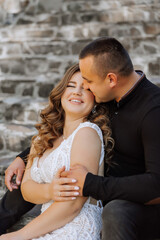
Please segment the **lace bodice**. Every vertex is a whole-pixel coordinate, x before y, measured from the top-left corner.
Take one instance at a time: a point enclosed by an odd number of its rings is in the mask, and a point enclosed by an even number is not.
[[[38,158],[34,158],[31,170],[31,178],[35,181],[39,183],[50,183],[53,179],[58,169],[65,165],[67,171],[70,169],[70,157],[72,145],[74,138],[76,134],[81,128],[88,127],[95,129],[101,140],[101,155],[99,165],[103,162],[104,155],[104,151],[103,138],[102,133],[100,129],[96,124],[89,122],[84,122],[79,125],[76,129],[67,139],[63,140],[59,146],[54,150],[41,162],[40,161],[38,167]],[[55,231],[38,239],[47,239],[45,240],[54,239],[69,239],[78,240],[83,239],[92,239],[96,240],[100,238],[93,237],[99,235],[101,227],[101,209],[97,206],[90,204],[88,200],[82,209],[80,214],[70,223],[66,225],[62,228]],[[94,234],[92,233],[89,234],[89,231],[87,227],[85,227],[83,231],[85,233],[85,228],[87,234],[82,236],[85,238],[80,238],[80,235],[75,236],[72,231],[77,232],[77,230],[68,228],[66,232],[66,238],[55,234],[58,234],[66,228],[66,226],[72,225],[78,218],[79,228],[82,224],[87,215],[89,211],[88,219],[91,218],[90,220],[92,225],[88,227],[92,229],[94,225],[93,222],[97,222],[96,225],[96,229]],[[44,204],[43,203],[41,211],[43,212],[54,202],[52,201],[49,202]],[[47,235],[52,235],[52,238],[48,238]],[[87,235],[91,237],[92,238],[86,238]],[[93,209],[88,211],[87,209]],[[84,224],[86,225],[86,219]],[[99,216],[94,216],[95,214]]]
[[[68,138],[63,140],[60,145],[47,156],[40,165],[38,168],[38,157],[33,160],[33,164],[31,170],[31,175],[32,179],[39,183],[50,182],[53,180],[54,176],[60,167],[65,166],[67,171],[70,167],[70,156],[72,145],[72,143],[76,134],[79,130],[80,129],[86,127],[90,127],[96,130],[101,140],[101,155],[99,163],[100,166],[102,162],[104,157],[104,151],[103,138],[102,133],[100,129],[96,124],[89,122],[85,122],[80,124],[77,128]]]

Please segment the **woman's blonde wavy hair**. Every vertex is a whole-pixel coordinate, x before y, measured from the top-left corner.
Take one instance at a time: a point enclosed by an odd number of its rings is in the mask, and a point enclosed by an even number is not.
[[[34,157],[41,157],[46,150],[53,147],[54,141],[62,135],[63,135],[64,119],[64,111],[61,104],[61,98],[63,94],[66,89],[67,85],[71,78],[76,72],[80,71],[79,64],[75,64],[67,70],[64,76],[55,88],[51,92],[49,96],[49,103],[47,107],[41,111],[40,115],[41,119],[41,122],[36,124],[35,126],[38,131],[38,134],[32,137],[32,149],[35,149],[29,154],[28,159],[31,165],[32,164]],[[114,142],[111,136],[111,130],[109,126],[108,110],[105,104],[101,103],[96,105],[91,113],[83,120],[92,122],[96,124],[101,128],[103,135],[105,147],[105,156],[109,156],[114,144]],[[110,158],[106,157],[107,164],[110,162]]]

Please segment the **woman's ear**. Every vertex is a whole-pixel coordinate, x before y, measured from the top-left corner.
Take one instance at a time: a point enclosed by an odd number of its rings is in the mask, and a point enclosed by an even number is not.
[[[111,88],[114,88],[117,84],[117,75],[114,73],[108,73],[106,78],[109,80],[109,84]]]

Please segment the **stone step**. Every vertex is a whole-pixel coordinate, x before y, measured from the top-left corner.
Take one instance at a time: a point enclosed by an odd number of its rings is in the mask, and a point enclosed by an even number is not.
[[[10,232],[15,231],[19,229],[20,229],[28,223],[33,219],[40,214],[41,205],[36,205],[35,207],[23,216],[22,216],[20,220],[7,231]]]

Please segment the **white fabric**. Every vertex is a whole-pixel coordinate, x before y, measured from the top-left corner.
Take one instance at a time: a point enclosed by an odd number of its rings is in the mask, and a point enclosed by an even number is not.
[[[102,218],[101,220],[102,207],[95,205],[89,203],[90,199],[88,199],[81,210],[78,216],[76,217],[70,222],[64,226],[54,231],[36,239],[43,240],[85,240],[100,240],[100,233],[102,226]],[[50,183],[53,179],[58,169],[65,165],[67,171],[70,169],[70,156],[72,144],[75,135],[79,129],[86,127],[90,127],[96,130],[101,140],[102,145],[101,150],[101,155],[99,165],[103,162],[104,155],[104,151],[103,138],[102,133],[100,129],[96,124],[88,122],[84,122],[79,125],[75,131],[44,159],[38,168],[38,158],[34,158],[33,164],[31,168],[31,176],[33,180],[39,183]],[[41,213],[43,212],[54,202],[52,201],[49,202],[42,205]]]

